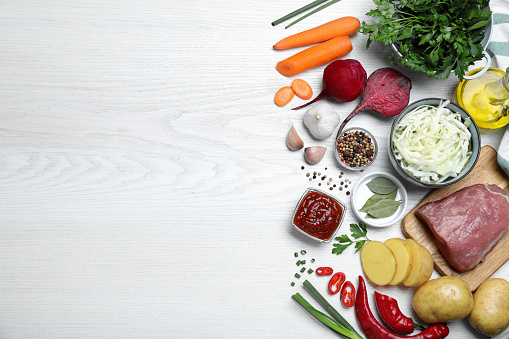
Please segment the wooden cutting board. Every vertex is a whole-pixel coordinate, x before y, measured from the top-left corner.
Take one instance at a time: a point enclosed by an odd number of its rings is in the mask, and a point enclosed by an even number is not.
[[[495,184],[499,186],[509,193],[509,178],[498,165],[497,158],[497,151],[490,146],[482,146],[480,156],[476,165],[469,175],[462,180],[452,185],[434,190],[427,196],[411,211],[406,215],[402,222],[402,228],[406,236],[413,239],[425,247],[429,250],[433,258],[435,266],[443,275],[454,276],[458,276],[468,283],[472,291],[475,291],[482,282],[487,279],[502,266],[505,262],[509,260],[509,232],[506,233],[493,250],[489,252],[484,261],[474,269],[461,273],[458,272],[450,266],[437,248],[434,238],[425,223],[415,216],[415,211],[422,205],[428,202],[441,199],[455,192],[464,187],[480,183]]]

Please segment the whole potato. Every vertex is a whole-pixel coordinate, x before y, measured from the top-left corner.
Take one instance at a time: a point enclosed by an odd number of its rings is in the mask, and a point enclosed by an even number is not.
[[[509,282],[500,278],[492,278],[483,282],[474,294],[474,307],[468,319],[471,325],[477,330],[483,334],[489,336],[494,336],[504,331],[509,325]]]
[[[471,311],[474,305],[473,296],[467,283],[458,277],[452,276],[446,276],[428,281],[419,288],[413,296],[412,305],[415,311],[421,319],[428,323],[436,323],[453,321],[467,317]]]

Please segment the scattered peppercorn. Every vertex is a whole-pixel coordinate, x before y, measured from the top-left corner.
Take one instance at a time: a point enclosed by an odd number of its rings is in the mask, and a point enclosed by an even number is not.
[[[350,195],[350,191],[348,191],[347,190],[346,195]]]
[[[301,169],[304,170],[306,168],[303,166],[301,166]]]
[[[333,190],[333,187],[328,188],[331,190]]]

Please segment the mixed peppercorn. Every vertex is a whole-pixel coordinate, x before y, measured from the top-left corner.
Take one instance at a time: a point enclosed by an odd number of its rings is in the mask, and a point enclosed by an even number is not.
[[[363,131],[347,131],[338,139],[336,144],[337,152],[341,162],[350,167],[355,168],[359,168],[367,166],[373,161],[375,153],[375,146],[371,137]]]

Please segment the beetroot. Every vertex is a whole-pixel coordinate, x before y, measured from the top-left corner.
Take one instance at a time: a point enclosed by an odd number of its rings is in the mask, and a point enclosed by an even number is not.
[[[324,69],[323,76],[323,90],[315,99],[301,106],[292,109],[295,110],[302,108],[324,98],[329,98],[329,97],[341,102],[348,102],[352,101],[361,95],[364,86],[368,75],[362,65],[357,60],[349,59],[344,60],[337,60],[331,63]]]
[[[397,115],[408,106],[410,91],[412,87],[410,79],[398,71],[392,68],[381,68],[372,73],[369,77],[362,93],[362,100],[343,122],[339,127],[338,134],[339,135],[349,120],[362,111],[370,110],[385,116],[389,117]]]

